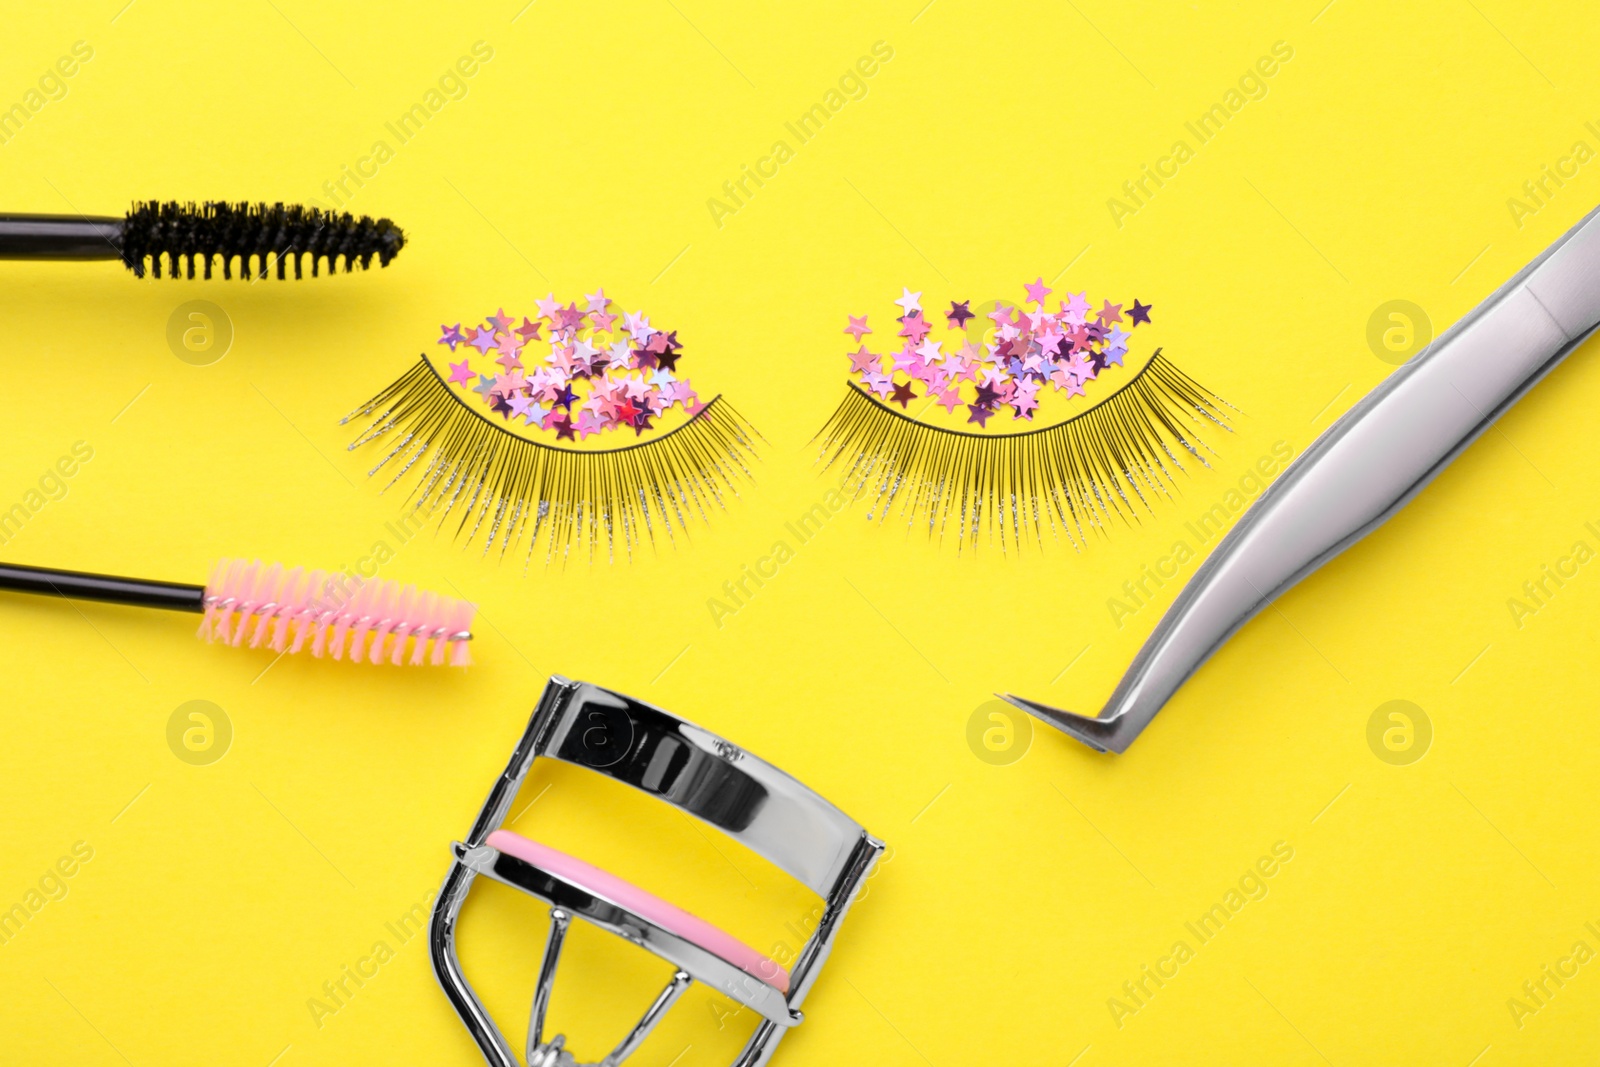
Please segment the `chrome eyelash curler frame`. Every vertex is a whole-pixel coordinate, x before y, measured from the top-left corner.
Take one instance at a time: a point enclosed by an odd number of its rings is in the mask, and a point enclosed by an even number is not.
[[[801,1005],[830,953],[839,927],[885,846],[832,804],[782,771],[708,731],[662,710],[597,686],[556,677],[549,681],[523,735],[464,841],[453,844],[454,860],[436,901],[430,923],[430,954],[437,979],[491,1067],[519,1067],[519,1059],[464,976],[455,947],[456,920],[474,881],[480,874],[527,893],[550,906],[551,926],[536,985],[526,1044],[526,1067],[580,1067],[561,1034],[546,1042],[543,1026],[560,954],[571,921],[577,917],[654,953],[675,967],[665,987],[627,1036],[597,1066],[615,1067],[635,1051],[693,980],[706,983],[762,1017],[732,1067],[763,1067],[786,1031],[802,1021]],[[789,970],[722,931],[605,871],[501,827],[530,768],[541,756],[583,766],[665,801],[727,834],[813,890],[825,902],[821,919]]]

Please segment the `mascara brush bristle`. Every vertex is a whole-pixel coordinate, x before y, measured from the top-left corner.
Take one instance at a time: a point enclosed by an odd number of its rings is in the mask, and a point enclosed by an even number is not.
[[[471,661],[469,646],[475,604],[385,579],[364,580],[355,576],[251,561],[223,560],[216,564],[206,585],[205,611],[198,635],[203,639],[235,646],[266,647],[281,654],[308,651],[314,656],[373,663],[467,666]]]
[[[195,278],[198,266],[204,278],[212,279],[215,262],[220,261],[222,278],[232,278],[236,257],[240,278],[267,277],[270,262],[275,261],[277,278],[284,280],[289,262],[294,264],[294,278],[303,278],[303,259],[310,257],[312,277],[326,264],[327,273],[336,273],[342,260],[344,272],[369,268],[374,260],[386,267],[405,245],[404,232],[390,220],[325,211],[299,205],[214,202],[199,203],[137,202],[124,220],[121,248],[123,262],[138,278],[147,275]]]

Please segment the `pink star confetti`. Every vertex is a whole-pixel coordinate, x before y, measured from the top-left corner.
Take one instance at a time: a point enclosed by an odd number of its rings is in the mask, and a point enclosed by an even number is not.
[[[1070,294],[1070,300],[1061,303],[1061,313],[1065,322],[1073,324],[1080,324],[1086,321],[1090,308],[1086,293],[1081,292],[1076,294]]]
[[[919,309],[903,317],[903,325],[899,335],[908,338],[912,344],[920,344],[931,328],[924,318]]]
[[[1053,313],[1044,304],[1053,291],[1041,277],[1024,285],[1026,296],[1021,305],[998,304],[989,315],[987,329],[971,310],[972,301],[952,301],[947,317],[950,328],[965,329],[968,321],[975,320],[965,345],[946,351],[942,342],[927,339],[930,327],[921,310],[921,293],[904,288],[898,300],[901,349],[886,353],[892,363],[886,370],[883,358],[859,343],[866,332],[868,315],[849,315],[846,330],[861,347],[848,355],[851,375],[876,396],[905,406],[911,397],[925,395],[953,416],[965,408],[965,423],[982,427],[1004,407],[1012,408],[1012,419],[1032,422],[1045,399],[1088,396],[1088,388],[1112,367],[1122,368],[1134,327],[1151,322],[1151,306],[1136,299],[1125,317],[1122,304],[1105,300],[1096,312],[1084,292],[1068,293]],[[912,381],[926,386],[912,391]]]
[[[618,430],[632,430],[637,437],[655,428],[653,423],[677,407],[691,417],[704,408],[698,396],[677,370],[684,353],[676,332],[654,329],[642,311],[619,315],[607,309],[615,303],[600,289],[578,301],[562,304],[553,294],[535,302],[535,315],[510,315],[502,307],[474,326],[442,324],[439,342],[453,350],[462,343],[500,364],[503,373],[491,376],[474,371],[468,359],[450,363],[449,384],[461,390],[462,398],[536,431],[552,435],[558,441],[576,441]],[[872,368],[880,368],[880,358],[867,353]],[[852,356],[852,369],[867,365]]]

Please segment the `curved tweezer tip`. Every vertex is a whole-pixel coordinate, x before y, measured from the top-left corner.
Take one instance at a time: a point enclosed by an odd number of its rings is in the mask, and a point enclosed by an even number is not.
[[[1123,751],[1126,746],[1119,735],[1117,718],[1107,719],[1096,718],[1054,708],[1013,695],[996,693],[999,698],[1068,734],[1098,752]]]

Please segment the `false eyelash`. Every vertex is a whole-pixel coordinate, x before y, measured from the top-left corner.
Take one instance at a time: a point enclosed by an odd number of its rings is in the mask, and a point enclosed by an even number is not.
[[[998,531],[1003,550],[1009,525],[1013,544],[1020,546],[1028,529],[1041,542],[1044,528],[1063,532],[1076,550],[1085,539],[1083,528],[1100,529],[1114,518],[1138,521],[1140,509],[1151,511],[1149,496],[1169,497],[1183,452],[1209,467],[1201,450],[1214,453],[1193,431],[1209,423],[1231,433],[1226,410],[1236,410],[1163,358],[1158,348],[1146,365],[1121,389],[1083,412],[1054,425],[1012,434],[983,434],[932,426],[886,406],[855,384],[819,434],[824,470],[849,454],[845,491],[873,498],[868,517],[884,520],[898,499],[909,528],[925,516],[931,534],[941,537],[952,522],[961,540],[976,543],[985,524]]]
[[[372,421],[349,449],[389,436],[394,445],[368,473],[370,478],[399,456],[399,468],[383,489],[389,489],[421,462],[421,472],[409,498],[425,515],[440,511],[440,525],[459,506],[462,515],[455,534],[470,544],[488,520],[483,553],[499,542],[501,554],[526,535],[529,560],[542,540],[546,546],[546,561],[558,554],[565,558],[574,542],[594,549],[603,539],[609,559],[618,542],[630,556],[633,545],[654,538],[658,527],[671,540],[674,522],[687,533],[686,513],[696,511],[705,519],[707,502],[723,507],[723,490],[736,494],[736,476],[751,477],[744,458],[754,456],[758,435],[720,395],[711,399],[685,423],[655,439],[606,450],[565,449],[526,439],[480,415],[451,389],[425,355],[400,378],[340,422],[371,416]]]

